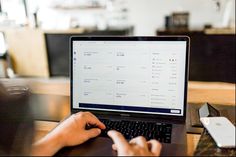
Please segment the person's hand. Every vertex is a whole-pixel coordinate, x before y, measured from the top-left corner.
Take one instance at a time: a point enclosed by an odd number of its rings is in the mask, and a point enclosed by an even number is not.
[[[117,151],[119,157],[120,156],[159,156],[161,151],[162,146],[161,145],[157,140],[152,140],[148,141],[147,142],[145,138],[141,136],[134,138],[128,143],[122,134],[116,131],[109,131],[108,134],[108,136],[112,139],[114,143],[112,146],[113,149]]]
[[[54,131],[54,132],[58,132],[61,136],[62,145],[65,146],[72,146],[81,144],[92,138],[96,137],[97,136],[101,133],[101,129],[105,129],[105,125],[101,122],[98,119],[98,118],[91,113],[89,112],[81,112],[74,114],[67,119],[58,126]],[[86,126],[88,125],[93,125],[97,127],[98,128],[94,128],[87,130],[86,131]]]
[[[43,138],[34,144],[33,145],[32,150],[32,154],[30,155],[43,156],[49,156],[54,155],[57,151],[66,146],[72,146],[81,144],[88,140],[97,136],[101,133],[101,129],[105,129],[105,125],[101,122],[92,114],[88,112],[80,112],[70,116],[70,117],[65,120],[47,135]],[[97,127],[92,129],[86,130],[86,125],[92,125]]]

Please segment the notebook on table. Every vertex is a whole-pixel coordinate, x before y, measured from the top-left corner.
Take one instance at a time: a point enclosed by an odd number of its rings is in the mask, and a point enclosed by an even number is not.
[[[107,136],[107,131],[113,129],[121,132],[127,140],[139,136],[144,136],[147,140],[156,139],[163,143],[164,147],[162,153],[165,155],[184,155],[186,152],[186,131],[185,127],[187,94],[188,71],[189,51],[189,37],[179,36],[177,37],[72,37],[70,42],[71,54],[71,112],[74,113],[81,111],[89,111],[96,115],[101,121],[105,123],[107,129],[102,132],[101,137],[95,139],[94,143],[78,147],[80,155],[108,154],[112,155],[111,141]],[[92,151],[82,151],[88,149]]]

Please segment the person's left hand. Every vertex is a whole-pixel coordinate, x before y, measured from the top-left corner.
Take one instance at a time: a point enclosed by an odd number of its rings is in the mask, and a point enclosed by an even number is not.
[[[97,136],[101,133],[101,129],[105,129],[105,125],[101,122],[98,119],[98,118],[89,112],[80,112],[72,115],[61,123],[59,125],[43,138],[37,142],[33,144],[32,150],[32,154],[30,155],[43,156],[49,156],[54,155],[57,151],[66,146],[72,146],[81,144],[92,138],[96,137]],[[86,125],[92,125],[97,127],[92,129],[86,130]]]
[[[101,129],[105,129],[105,125],[101,122],[98,119],[98,118],[91,113],[89,112],[80,112],[75,114],[74,114],[64,121],[54,130],[52,132],[60,134],[62,144],[63,148],[65,146],[72,146],[81,144],[92,138],[96,137],[97,136],[101,133]],[[86,125],[93,125],[97,127],[98,128],[94,128],[87,130],[86,130]]]

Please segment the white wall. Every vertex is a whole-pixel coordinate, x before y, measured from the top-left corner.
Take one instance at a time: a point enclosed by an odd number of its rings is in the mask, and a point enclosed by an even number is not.
[[[211,24],[214,26],[218,26],[222,23],[222,19],[226,2],[230,0],[218,0],[222,4],[221,5],[221,10],[217,11],[216,0],[115,0],[118,1],[124,1],[125,5],[128,9],[128,24],[134,25],[135,29],[135,35],[155,35],[156,29],[164,27],[164,17],[170,14],[175,11],[188,11],[190,14],[190,19],[189,23],[191,29],[199,29],[203,28],[205,24]],[[84,10],[60,11],[62,12],[54,11],[50,8],[41,8],[42,12],[41,11],[42,15],[41,19],[45,21],[49,21],[53,24],[55,24],[55,28],[61,28],[69,26],[68,22],[69,22],[71,18],[78,18],[82,24],[95,25],[99,20],[99,15],[106,14],[103,16],[109,16],[110,13],[105,10],[96,11],[90,10],[86,11]],[[235,0],[231,0],[233,2],[231,16],[232,22],[235,26]],[[53,2],[53,0],[38,0],[38,4],[40,1],[40,6],[47,6],[48,3]],[[36,0],[28,0],[34,2]],[[57,0],[55,1],[61,1]]]
[[[129,9],[129,20],[131,24],[134,24],[135,28],[135,35],[154,35],[157,28],[164,28],[164,16],[168,15],[175,11],[181,10],[190,12],[190,28],[196,29],[203,28],[204,24],[211,24],[217,27],[221,23],[222,19],[223,12],[226,0],[221,0],[222,5],[222,9],[218,12],[214,0],[127,0],[127,5]],[[235,0],[233,0],[234,5],[232,6],[233,10],[231,13],[231,18],[235,24]]]

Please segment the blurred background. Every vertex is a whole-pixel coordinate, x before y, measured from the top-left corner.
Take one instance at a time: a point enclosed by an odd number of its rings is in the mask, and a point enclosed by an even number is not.
[[[198,109],[207,102],[215,107],[222,113],[221,115],[229,118],[235,122],[235,39],[235,0],[0,0],[0,85],[3,84],[9,90],[19,94],[23,91],[30,91],[30,98],[29,103],[32,110],[35,121],[36,131],[35,140],[39,139],[45,135],[56,126],[58,122],[66,117],[70,114],[70,90],[69,67],[69,38],[74,35],[79,36],[151,36],[174,35],[187,35],[191,38],[188,92],[187,127],[188,133],[199,133],[199,135],[188,134],[188,155],[192,156],[202,132],[199,117]],[[15,111],[21,112],[18,106],[21,105],[17,100]],[[51,122],[46,124],[42,122]],[[4,105],[2,109],[6,109]]]
[[[188,35],[191,39],[190,72],[190,80],[195,81],[207,81],[228,82],[235,83],[235,0],[136,0],[0,0],[0,77],[3,78],[36,78],[69,78],[69,38],[73,35],[92,35],[138,36],[177,35]]]

